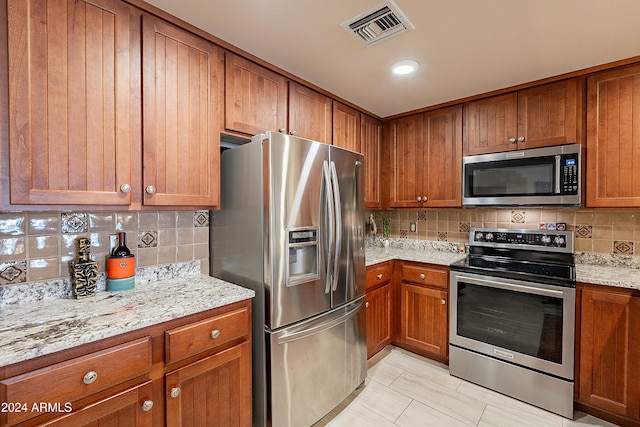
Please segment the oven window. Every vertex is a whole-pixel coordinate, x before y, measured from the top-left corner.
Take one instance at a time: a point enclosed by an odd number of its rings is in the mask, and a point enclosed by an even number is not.
[[[469,177],[470,197],[496,196],[539,195],[552,194],[554,190],[554,164],[550,162],[534,163],[523,160],[516,160],[508,162],[498,162],[496,167],[493,162],[471,165],[467,166],[471,173]],[[535,160],[540,162],[544,158]]]
[[[519,353],[561,364],[562,360],[563,299],[458,282],[457,321],[457,335],[493,345]]]

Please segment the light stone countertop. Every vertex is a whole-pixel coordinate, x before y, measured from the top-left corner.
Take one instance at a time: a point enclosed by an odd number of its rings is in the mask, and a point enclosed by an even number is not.
[[[118,292],[100,291],[94,296],[79,300],[70,298],[44,299],[23,304],[11,304],[0,308],[0,367],[139,329],[251,298],[255,295],[253,291],[206,275],[196,274],[135,285],[135,289]]]
[[[576,282],[640,290],[640,257],[622,256],[616,256],[608,254],[586,253],[576,253]],[[457,245],[438,242],[408,241],[392,240],[391,247],[371,246],[366,246],[366,267],[383,262],[396,259],[406,261],[413,261],[441,265],[448,265],[464,258],[467,254],[454,252]]]

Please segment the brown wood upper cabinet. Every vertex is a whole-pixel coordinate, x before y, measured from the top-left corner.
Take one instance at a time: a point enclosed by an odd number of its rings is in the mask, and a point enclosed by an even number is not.
[[[333,124],[332,141],[333,145],[350,150],[355,152],[362,153],[361,126],[361,113],[354,109],[334,100],[333,103]]]
[[[140,139],[139,124],[139,102],[136,98],[140,86],[139,47],[129,5],[117,0],[78,0],[56,1],[8,0],[8,13],[10,204],[71,205],[129,205],[132,201],[131,187],[135,178],[133,157],[139,154]]]
[[[391,121],[391,207],[461,207],[462,128],[462,107],[458,105],[398,119]]]
[[[219,207],[219,177],[220,161],[218,80],[224,75],[222,51],[215,45],[186,31],[158,19],[143,15],[142,29],[144,86],[143,91],[143,122],[144,136],[143,147],[144,167],[143,180],[145,205],[204,206]]]
[[[580,79],[570,79],[466,103],[464,115],[464,156],[557,145],[580,142],[582,138],[584,81]]]
[[[640,115],[640,64],[604,72],[590,76],[587,81],[587,143],[586,206],[591,207],[640,207],[640,175],[637,171],[640,163]]]
[[[381,157],[382,125],[380,121],[365,114],[361,114],[361,147],[362,153],[365,157],[364,171],[365,175],[365,208],[370,209],[380,209],[382,204],[381,191]]]
[[[287,127],[287,80],[283,76],[236,55],[230,52],[225,52],[225,99],[224,130],[233,131],[248,135],[255,135],[269,130],[274,131],[284,131]]]
[[[289,120],[288,133],[300,137],[328,144],[332,143],[332,99],[296,82],[289,81]]]

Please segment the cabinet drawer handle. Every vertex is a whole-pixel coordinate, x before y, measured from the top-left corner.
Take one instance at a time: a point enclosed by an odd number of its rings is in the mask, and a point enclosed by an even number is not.
[[[170,392],[170,397],[172,398],[176,398],[180,395],[181,391],[182,390],[178,387],[173,387]]]
[[[218,330],[213,330],[211,333],[211,338],[214,339],[218,338],[220,335],[220,331]]]
[[[94,371],[90,371],[84,375],[83,380],[84,384],[88,385],[91,384],[97,380],[98,374]]]
[[[380,280],[382,279],[383,275],[382,273],[381,273],[377,275],[377,279]]]
[[[125,183],[120,186],[120,189],[122,193],[129,193],[131,190],[131,186],[129,184]]]
[[[419,277],[420,277],[420,279],[424,280],[426,276],[425,275],[424,273],[421,273]]]
[[[445,305],[446,303],[447,302],[443,299],[441,299],[440,303],[442,304],[440,305]]]
[[[147,412],[151,410],[153,406],[153,401],[151,400],[146,400],[142,405],[142,411]]]

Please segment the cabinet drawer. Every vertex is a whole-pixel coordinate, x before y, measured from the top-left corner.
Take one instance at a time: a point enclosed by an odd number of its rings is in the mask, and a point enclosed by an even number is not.
[[[165,332],[165,344],[166,364],[170,364],[219,346],[238,338],[248,335],[250,331],[250,321],[248,308],[243,308],[192,324],[174,329]]]
[[[402,280],[417,283],[440,287],[441,288],[446,289],[448,284],[448,272],[443,269],[433,268],[414,265],[403,265],[402,270]]]
[[[73,402],[97,392],[119,384],[125,381],[150,372],[152,363],[151,352],[151,341],[149,337],[139,339],[103,350],[4,380],[0,382],[0,395],[6,398],[6,402],[17,402],[26,403],[30,409],[35,402]],[[37,412],[14,412],[6,414],[8,426],[40,414]]]
[[[366,286],[367,290],[372,289],[385,282],[391,281],[392,269],[392,265],[389,261],[384,263],[368,267],[366,271]]]

